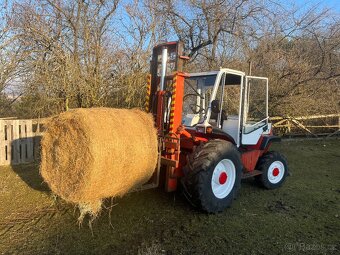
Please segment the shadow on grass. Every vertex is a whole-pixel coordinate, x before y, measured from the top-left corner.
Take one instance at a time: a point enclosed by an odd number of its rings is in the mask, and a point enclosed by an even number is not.
[[[17,139],[11,141],[11,149],[10,153],[11,167],[16,174],[32,189],[44,192],[49,192],[50,190],[45,182],[39,172],[40,156],[40,146],[41,136],[37,136],[35,137],[25,137]],[[33,159],[37,161],[34,163],[25,163],[33,161]]]
[[[262,189],[263,188],[259,182],[253,177],[249,177],[251,178],[242,179],[241,182],[241,189],[245,187],[250,187]]]
[[[22,164],[20,165],[12,165],[11,167],[16,174],[32,189],[44,192],[49,192],[50,190],[46,183],[44,181],[39,172],[39,165],[37,164]]]

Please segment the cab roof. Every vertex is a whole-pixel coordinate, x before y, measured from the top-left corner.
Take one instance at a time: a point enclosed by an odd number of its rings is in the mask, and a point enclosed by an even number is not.
[[[225,85],[231,85],[240,84],[241,82],[241,77],[245,76],[245,73],[240,71],[226,68],[222,68],[218,71],[213,71],[194,73],[189,73],[189,78],[201,77],[206,76],[214,76],[218,74],[219,72],[223,72],[227,74],[226,77]]]

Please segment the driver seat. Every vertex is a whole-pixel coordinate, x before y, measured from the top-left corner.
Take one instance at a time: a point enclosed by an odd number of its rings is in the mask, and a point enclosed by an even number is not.
[[[214,119],[216,124],[217,122],[218,117],[220,110],[220,103],[218,99],[216,99],[212,101],[211,106],[211,113],[210,120]],[[220,123],[222,129],[223,127],[223,123],[227,118],[226,110],[222,109],[221,114],[221,118]]]
[[[224,120],[227,120],[227,115],[225,110],[222,110],[221,118],[220,122],[221,128],[223,128],[223,124]],[[214,119],[216,124],[218,117],[218,113],[217,113],[213,111],[211,111],[211,112],[210,120]]]

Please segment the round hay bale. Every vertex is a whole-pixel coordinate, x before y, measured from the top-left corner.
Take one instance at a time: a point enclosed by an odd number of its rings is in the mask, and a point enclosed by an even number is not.
[[[108,108],[91,108],[89,109],[76,109],[63,113],[53,118],[48,124],[41,143],[41,164],[40,171],[43,178],[54,192],[65,200],[80,204],[94,205],[93,211],[99,211],[98,202],[107,197],[122,196],[132,189],[146,182],[152,175],[156,165],[158,152],[158,146],[157,135],[152,116],[139,110],[116,109]]]

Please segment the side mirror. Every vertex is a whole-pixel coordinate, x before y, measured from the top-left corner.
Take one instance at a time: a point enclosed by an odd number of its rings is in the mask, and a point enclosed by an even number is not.
[[[218,99],[216,99],[212,101],[211,104],[211,111],[214,113],[219,113],[220,111],[220,107],[219,109],[220,103]]]

